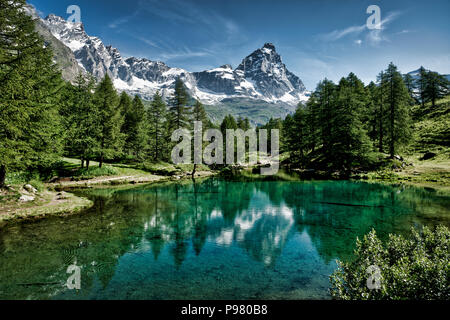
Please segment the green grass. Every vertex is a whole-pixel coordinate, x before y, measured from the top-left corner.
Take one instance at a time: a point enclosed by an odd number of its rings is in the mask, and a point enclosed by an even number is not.
[[[75,180],[87,180],[92,179],[97,177],[108,176],[114,176],[119,174],[119,171],[115,168],[111,166],[103,166],[102,168],[96,167],[91,167],[88,169],[84,168],[79,170],[75,172],[73,176]]]
[[[410,147],[411,152],[441,152],[443,151],[450,155],[447,150],[450,149],[450,95],[437,101],[435,107],[432,107],[431,103],[427,103],[423,109],[420,105],[412,107],[412,112],[415,123],[413,130],[413,142]]]

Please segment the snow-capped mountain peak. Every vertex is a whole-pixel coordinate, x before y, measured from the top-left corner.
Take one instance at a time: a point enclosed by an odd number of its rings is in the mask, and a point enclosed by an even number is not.
[[[119,50],[111,46],[105,46],[100,38],[87,35],[83,23],[71,23],[55,15],[49,15],[43,22],[52,34],[65,45],[71,49],[79,65],[99,80],[107,74],[112,78],[117,89],[132,94],[137,94],[148,100],[158,91],[166,96],[172,93],[176,79],[180,77],[185,83],[192,96],[207,104],[215,104],[227,98],[245,98],[276,103],[283,103],[293,106],[307,99],[306,90],[301,80],[287,69],[273,44],[268,43],[245,58],[234,71],[231,65],[225,65],[215,69],[192,73],[182,69],[169,67],[165,63],[152,61],[144,58],[123,58]]]

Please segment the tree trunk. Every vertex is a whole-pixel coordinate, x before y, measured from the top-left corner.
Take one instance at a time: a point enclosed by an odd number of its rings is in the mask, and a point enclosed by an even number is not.
[[[0,165],[0,189],[4,187],[5,187],[6,175],[6,166],[4,165]]]
[[[192,174],[193,179],[195,176],[195,175],[197,168],[197,164],[194,164],[194,168]]]
[[[84,165],[85,161],[84,157],[81,157],[81,169],[84,169]]]
[[[382,90],[380,98],[381,97],[379,112],[379,152],[382,153],[383,153],[383,113],[383,92]]]
[[[391,89],[390,118],[390,128],[391,132],[390,133],[391,137],[390,146],[390,155],[391,159],[394,159],[395,153],[395,131],[394,133],[395,127],[395,105],[394,96],[393,79],[391,79]]]
[[[102,168],[104,159],[103,152],[100,157],[99,166],[99,168]]]
[[[90,160],[88,159],[86,159],[86,169],[89,170],[90,162]]]

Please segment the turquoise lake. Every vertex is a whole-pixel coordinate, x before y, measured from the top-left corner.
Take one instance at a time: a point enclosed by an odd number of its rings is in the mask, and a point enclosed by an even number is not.
[[[450,194],[432,189],[345,181],[272,181],[234,182],[214,179],[195,182],[172,183],[131,188],[99,189],[77,192],[95,201],[95,206],[79,215],[51,218],[38,222],[12,225],[0,230],[0,299],[329,299],[329,277],[336,268],[336,259],[351,260],[356,240],[374,228],[383,240],[390,233],[407,234],[411,227],[445,225],[450,226]],[[81,290],[69,290],[65,285],[70,274],[66,273],[68,266],[74,264],[81,267]]]

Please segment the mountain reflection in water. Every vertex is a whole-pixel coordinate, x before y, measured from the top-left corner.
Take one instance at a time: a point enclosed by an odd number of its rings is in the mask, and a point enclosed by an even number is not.
[[[7,299],[264,299],[309,299],[328,298],[329,276],[336,267],[335,259],[351,259],[356,237],[361,237],[374,228],[384,240],[389,233],[407,233],[412,226],[444,224],[449,225],[449,194],[418,188],[343,181],[287,182],[278,181],[236,182],[209,179],[201,182],[159,185],[125,189],[102,189],[83,192],[96,202],[93,208],[80,215],[62,218],[52,218],[36,223],[10,226],[0,231],[0,298]],[[75,261],[82,269],[81,291],[69,291],[64,285],[68,277],[65,269]]]

